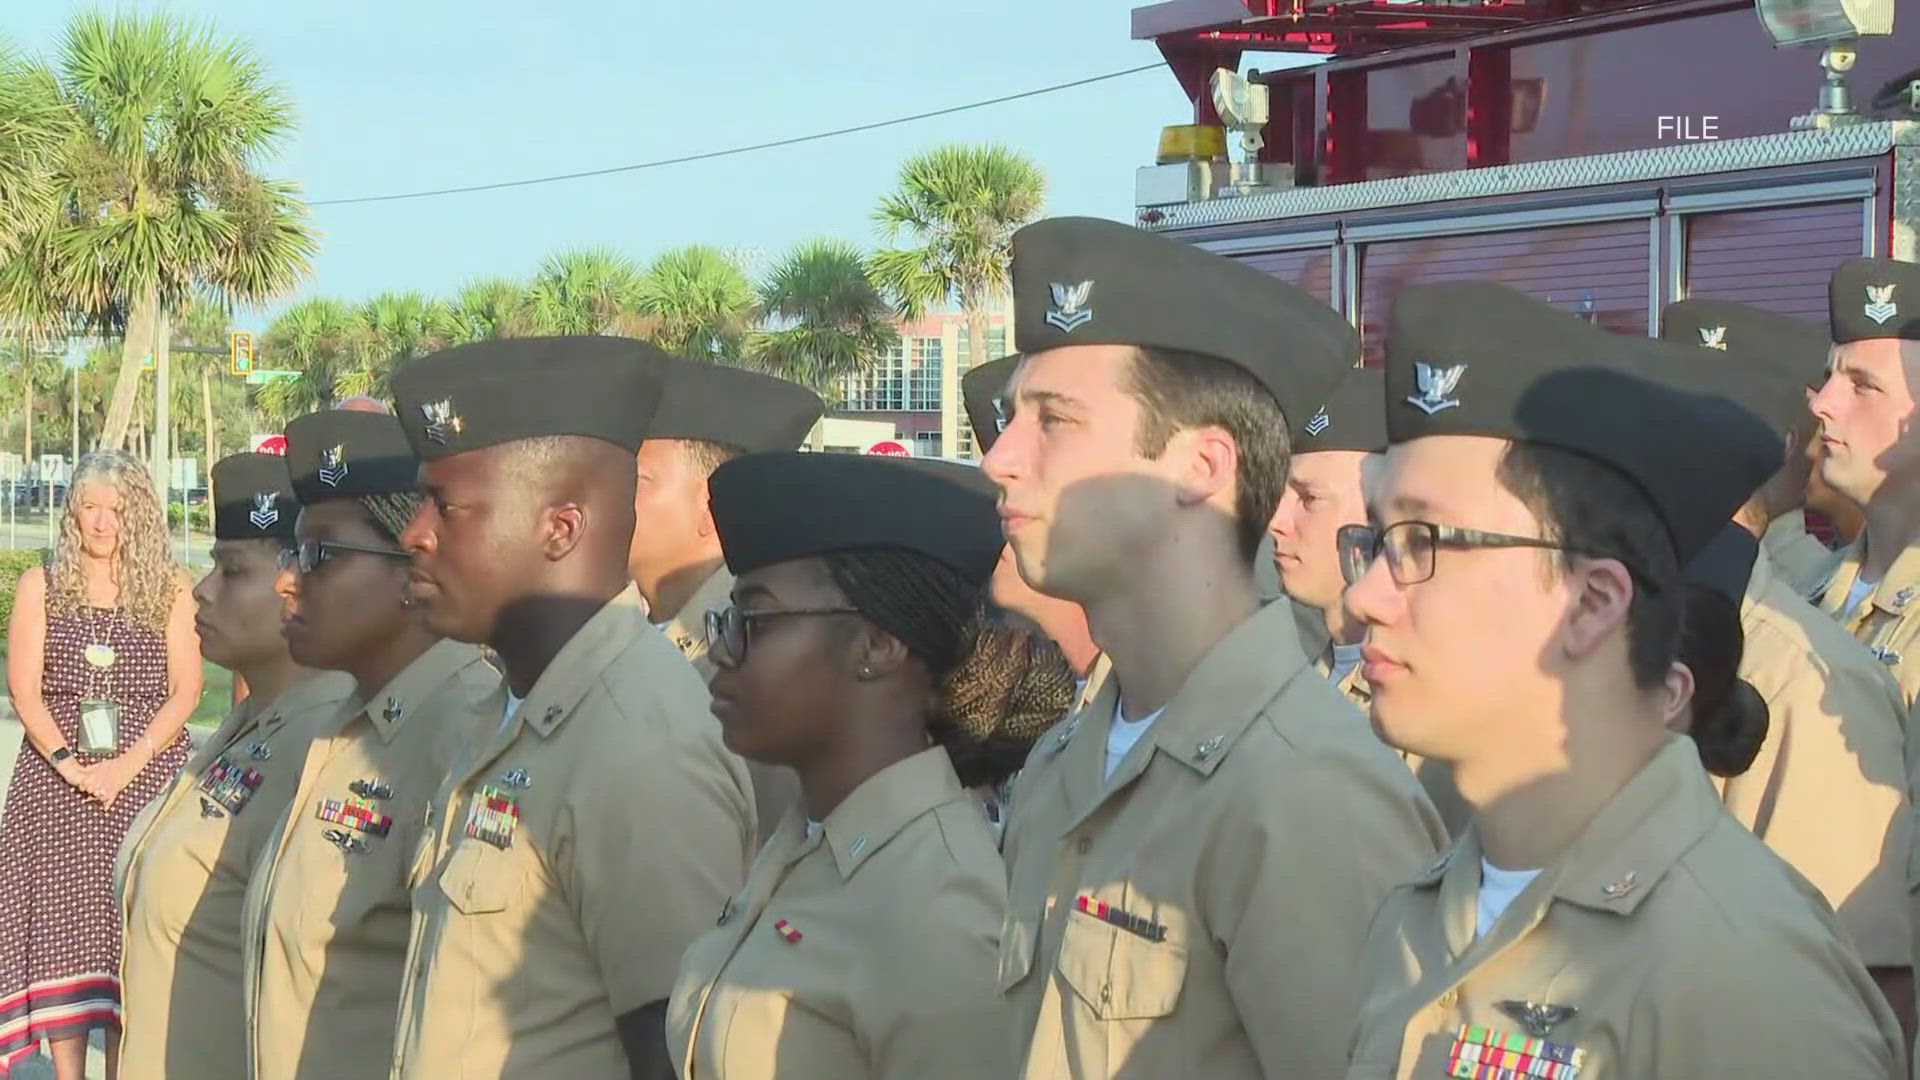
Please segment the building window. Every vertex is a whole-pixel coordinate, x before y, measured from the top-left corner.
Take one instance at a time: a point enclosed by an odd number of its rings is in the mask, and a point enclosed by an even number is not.
[[[986,337],[987,346],[985,360],[990,362],[1008,355],[1007,338],[1007,329],[1003,326],[989,327]],[[964,322],[958,328],[957,348],[958,354],[956,362],[960,372],[964,373],[970,367],[970,334]]]
[[[842,397],[847,411],[866,412],[902,411],[906,408],[907,390],[907,355],[903,344],[894,344],[864,370],[846,377],[842,383]]]
[[[956,456],[963,459],[970,460],[979,458],[979,452],[975,442],[970,424],[963,416],[956,430]]]
[[[916,337],[909,340],[911,352],[907,376],[907,393],[906,410],[916,412],[940,412],[942,400],[941,386],[943,359],[943,341],[938,337]]]
[[[942,433],[936,430],[917,432],[914,436],[914,451],[916,457],[938,457],[942,455]]]

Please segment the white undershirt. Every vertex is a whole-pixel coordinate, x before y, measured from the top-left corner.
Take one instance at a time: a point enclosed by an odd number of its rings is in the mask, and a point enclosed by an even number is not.
[[[1360,664],[1365,646],[1361,644],[1334,644],[1332,648],[1332,662],[1329,677],[1330,681],[1336,684],[1342,682],[1351,671]]]
[[[510,727],[524,699],[517,697],[509,690],[507,694],[501,727],[503,733]]]
[[[1145,734],[1147,730],[1164,711],[1164,707],[1136,721],[1124,720],[1120,703],[1116,701],[1112,722],[1107,739],[1107,752],[1105,768],[1105,778],[1110,779],[1119,764]]]
[[[1511,904],[1541,873],[1541,869],[1509,870],[1497,867],[1482,857],[1482,880],[1478,900],[1477,936],[1485,936],[1497,919]]]
[[[819,834],[823,828],[823,823],[809,819],[805,821],[805,835],[808,840],[811,840]]]
[[[1851,618],[1858,607],[1873,591],[1879,582],[1868,580],[1863,577],[1857,577],[1849,590],[1845,606],[1842,613],[1844,618]]]

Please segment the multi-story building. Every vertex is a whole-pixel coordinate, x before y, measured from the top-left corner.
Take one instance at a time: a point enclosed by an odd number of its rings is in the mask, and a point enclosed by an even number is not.
[[[894,439],[911,447],[916,456],[944,456],[971,459],[978,457],[959,391],[959,380],[968,367],[969,336],[964,315],[954,306],[933,311],[918,319],[899,323],[900,342],[863,373],[844,379],[839,388],[840,401],[829,412],[829,416],[892,423]],[[991,361],[1009,353],[1011,307],[1004,300],[995,303],[989,313],[985,358]]]

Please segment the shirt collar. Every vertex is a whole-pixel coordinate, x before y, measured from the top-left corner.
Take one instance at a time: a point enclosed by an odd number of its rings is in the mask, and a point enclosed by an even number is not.
[[[822,823],[827,845],[844,880],[851,877],[858,867],[913,821],[944,804],[969,797],[954,772],[946,749],[936,746],[897,762],[868,778],[839,804]]]
[[[721,609],[729,605],[734,577],[723,565],[705,580],[696,592],[673,618],[661,626],[661,631],[689,661],[697,660],[707,652],[705,616],[708,611]]]
[[[1757,553],[1750,574],[1746,589],[1740,605],[1741,616],[1744,620],[1767,593],[1775,580],[1776,571],[1763,545]]]
[[[354,714],[365,711],[383,742],[391,742],[409,716],[457,674],[472,664],[486,662],[476,646],[442,638],[404,668],[376,693],[357,704]]]
[[[1260,609],[1221,639],[1195,667],[1149,733],[1158,747],[1203,775],[1211,775],[1264,707],[1291,680],[1309,666],[1290,603],[1275,602]],[[1318,721],[1295,716],[1279,717],[1282,723]]]
[[[515,722],[527,725],[543,738],[551,735],[621,653],[633,643],[654,632],[645,617],[643,604],[637,586],[630,583],[620,594],[605,603],[560,649],[525,697]]]
[[[354,688],[353,680],[344,672],[313,672],[289,686],[270,702],[260,703],[252,694],[234,706],[213,739],[222,742],[229,741],[256,727],[265,733],[274,730],[290,716],[298,715],[311,709],[350,699]]]

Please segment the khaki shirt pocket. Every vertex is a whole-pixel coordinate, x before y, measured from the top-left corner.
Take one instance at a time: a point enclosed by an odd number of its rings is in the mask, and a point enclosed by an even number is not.
[[[467,916],[506,911],[519,897],[522,886],[522,872],[508,853],[481,842],[470,841],[458,844],[440,878],[440,888],[452,905]]]
[[[1183,946],[1165,941],[1153,941],[1077,910],[1068,911],[1059,960],[1059,972],[1100,1019],[1114,1021],[1155,1019],[1170,1015],[1179,1001],[1187,969],[1187,952]]]

